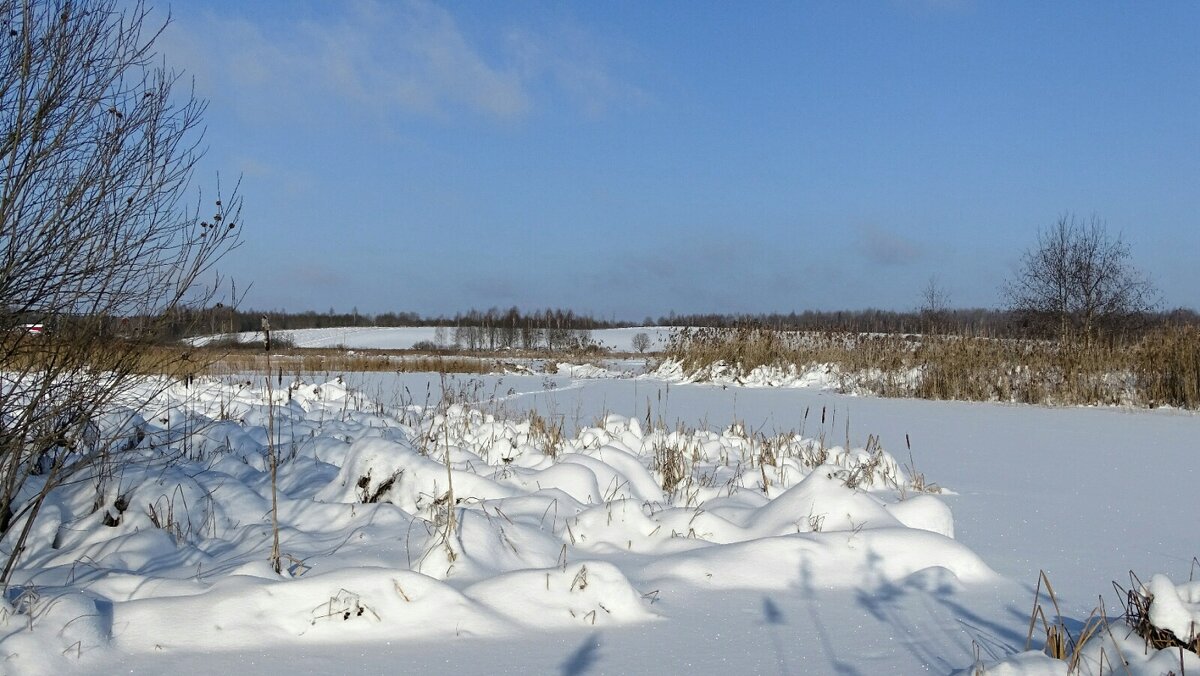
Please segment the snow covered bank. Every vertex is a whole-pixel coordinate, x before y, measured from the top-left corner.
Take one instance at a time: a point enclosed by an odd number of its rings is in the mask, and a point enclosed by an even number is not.
[[[661,622],[694,590],[857,590],[865,593],[900,586],[947,588],[994,583],[997,577],[979,557],[953,539],[953,517],[944,501],[916,492],[904,468],[876,443],[854,450],[791,434],[765,435],[734,425],[720,432],[652,426],[611,413],[571,435],[535,416],[514,420],[462,405],[385,407],[334,382],[294,383],[273,393],[246,382],[173,387],[139,411],[126,411],[133,425],[106,428],[106,433],[128,435],[122,462],[50,494],[17,577],[0,607],[0,648],[7,673],[53,673],[72,668],[94,669],[120,655],[311,646],[335,643],[515,636],[531,629],[599,628]],[[283,574],[275,574],[270,565],[271,515],[270,448],[279,453],[278,507]]]
[[[813,388],[684,385],[643,378],[578,379],[560,374],[463,377],[369,372],[275,391],[283,576],[272,571],[265,393],[257,380],[172,389],[133,416],[133,427],[101,423],[105,435],[123,434],[141,463],[51,495],[23,570],[0,608],[0,673],[313,673],[413,671],[431,673],[834,673],[973,673],[975,663],[995,673],[1062,673],[1063,663],[1023,653],[1038,569],[1053,579],[1067,627],[1076,635],[1102,592],[1130,569],[1186,574],[1197,545],[1177,519],[1146,519],[1142,504],[1176,516],[1194,512],[1195,471],[1187,461],[1200,433],[1200,416],[1185,412],[1076,409],[848,397]],[[1134,674],[1180,673],[1178,652],[1145,650],[1108,614]],[[955,494],[916,493],[909,440],[919,467]],[[1117,645],[1107,639],[1084,646],[1081,673],[1100,673],[1088,651],[1104,647],[1108,674]],[[1129,482],[1129,476],[1161,467],[1153,482]]]
[[[447,329],[445,338],[439,335],[436,327],[338,327],[321,329],[294,329],[273,331],[272,335],[303,348],[394,349],[411,349],[419,343],[449,342],[453,335],[453,328]],[[671,329],[655,327],[632,327],[628,328],[594,330],[589,332],[590,339],[599,346],[620,352],[638,352],[633,343],[636,335],[644,333],[649,339],[648,352],[659,352],[667,343]],[[239,342],[249,343],[263,340],[260,332],[241,332],[233,335]],[[231,334],[194,338],[194,344],[203,345],[212,340],[226,337]]]
[[[762,386],[832,385],[844,393],[932,399],[1083,405],[1171,406],[1200,410],[1200,382],[1191,375],[1200,356],[1200,332],[1184,329],[1160,328],[1118,344],[1101,341],[1002,339],[965,335],[936,335],[792,332],[743,325],[735,329],[680,329],[663,352],[668,361],[657,375],[685,381]]]
[[[845,391],[847,377],[836,366],[829,364],[811,364],[801,368],[793,364],[785,366],[758,366],[747,372],[737,366],[720,361],[695,370],[687,370],[681,361],[668,359],[661,362],[653,372],[652,377],[679,383],[707,383],[753,387],[804,387]]]

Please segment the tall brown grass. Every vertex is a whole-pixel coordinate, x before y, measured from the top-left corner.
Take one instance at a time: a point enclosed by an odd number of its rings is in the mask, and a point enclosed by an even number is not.
[[[148,345],[145,350],[145,368],[140,372],[153,375],[163,374],[181,378],[190,375],[218,375],[262,373],[269,360],[274,372],[290,375],[337,372],[418,372],[484,374],[502,371],[507,367],[502,360],[464,356],[447,356],[384,352],[350,352],[334,349],[306,349],[286,348],[272,353],[269,357],[262,350],[233,349],[214,347],[191,347]],[[172,355],[171,368],[165,372],[160,366],[164,362],[163,355]]]
[[[1141,390],[1150,405],[1167,404],[1193,409],[1200,408],[1200,328],[1187,327],[1163,330],[1150,335],[1142,340],[1135,355],[1133,368]]]
[[[755,326],[745,326],[734,329],[683,329],[672,338],[663,356],[679,362],[690,376],[703,380],[712,377],[713,366],[722,363],[732,368],[733,376],[745,376],[758,367],[808,369],[822,364],[836,367],[842,389],[866,391],[883,396],[1034,403],[1200,407],[1200,329],[1166,327],[1129,342],[1064,342],[991,338],[965,335],[855,334],[844,333],[786,332]]]

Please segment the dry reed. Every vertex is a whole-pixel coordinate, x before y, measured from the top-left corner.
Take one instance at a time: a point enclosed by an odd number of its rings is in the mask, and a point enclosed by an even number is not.
[[[1151,332],[1131,343],[1071,341],[1063,342],[991,338],[965,335],[932,335],[789,332],[754,326],[745,326],[734,329],[685,329],[674,335],[663,356],[680,363],[689,375],[700,380],[712,377],[715,364],[733,368],[724,373],[743,377],[759,367],[802,370],[824,365],[836,367],[843,389],[863,391],[882,396],[1078,405],[1131,405],[1200,408],[1200,328],[1165,328]]]

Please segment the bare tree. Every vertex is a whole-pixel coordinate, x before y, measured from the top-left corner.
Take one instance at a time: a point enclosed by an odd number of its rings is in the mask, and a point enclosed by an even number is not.
[[[651,340],[648,334],[643,332],[639,332],[633,336],[631,343],[632,347],[639,353],[645,353],[651,345]]]
[[[947,322],[950,303],[950,295],[936,275],[930,277],[928,281],[921,291],[921,303],[919,311],[928,333],[935,333],[943,329]]]
[[[166,24],[151,27],[145,5],[117,0],[0,0],[0,263],[0,320],[4,327],[36,322],[48,327],[44,336],[10,332],[0,342],[0,548],[7,556],[0,584],[9,582],[48,492],[115,458],[128,440],[106,439],[92,420],[119,400],[131,409],[155,393],[140,375],[188,369],[186,353],[146,349],[147,340],[177,329],[213,298],[217,284],[202,289],[198,281],[239,239],[240,200],[235,193],[222,201],[219,189],[200,219],[200,199],[192,209],[184,204],[202,136],[199,124],[206,105],[189,91],[173,93],[180,76],[158,60],[152,46]],[[141,329],[136,336],[113,328],[133,323]]]
[[[1090,345],[1102,331],[1114,331],[1128,325],[1130,321],[1153,311],[1157,305],[1157,294],[1151,282],[1132,266],[1130,249],[1120,236],[1111,236],[1103,222],[1095,216],[1084,222],[1071,215],[1059,218],[1055,225],[1039,234],[1037,245],[1024,253],[1018,274],[1005,285],[1004,292],[1009,307],[1034,325],[1040,325],[1064,339],[1080,336]]]
[[[520,329],[520,338],[522,348],[526,350],[533,350],[537,349],[541,341],[541,330],[533,325],[534,319],[528,316]]]

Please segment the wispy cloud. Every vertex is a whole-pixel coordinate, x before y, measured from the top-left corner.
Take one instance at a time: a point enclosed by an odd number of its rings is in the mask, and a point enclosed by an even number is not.
[[[924,253],[919,245],[911,240],[895,232],[884,229],[874,225],[863,225],[858,230],[858,238],[856,244],[856,250],[869,261],[877,265],[892,266],[906,265],[917,262],[922,258]]]
[[[556,35],[530,28],[507,28],[492,35],[471,35],[448,8],[421,0],[389,2],[363,0],[336,5],[338,14],[318,20],[311,18],[293,19],[287,14],[258,22],[208,13],[177,20],[161,44],[168,57],[194,74],[205,96],[227,102],[253,114],[290,106],[289,112],[343,102],[383,115],[397,113],[444,117],[467,111],[490,119],[511,120],[526,115],[538,105],[537,94],[546,85],[587,114],[597,114],[622,97],[637,98],[638,89],[618,82],[597,50],[588,50],[586,35]]]
[[[243,154],[238,154],[231,158],[230,163],[238,175],[256,182],[272,182],[286,195],[293,196],[312,195],[321,183],[317,176],[310,171],[295,166],[273,163]]]
[[[562,93],[566,99],[589,115],[597,117],[617,105],[646,103],[650,97],[639,88],[614,76],[609,62],[613,58],[611,53],[602,51],[585,31],[575,26],[560,26],[553,30],[537,31],[525,28],[511,29],[506,36],[506,48],[519,70],[523,81],[530,83],[544,82],[550,87]]]

